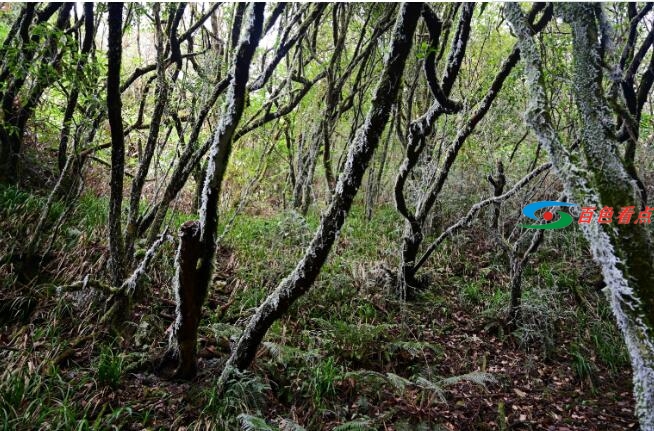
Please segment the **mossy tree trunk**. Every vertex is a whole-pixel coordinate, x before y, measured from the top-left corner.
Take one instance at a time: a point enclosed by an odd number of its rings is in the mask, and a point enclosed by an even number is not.
[[[202,205],[200,211],[200,222],[187,222],[180,232],[181,243],[178,250],[174,290],[177,302],[176,317],[169,340],[168,350],[164,355],[164,365],[175,368],[172,377],[188,379],[195,375],[196,365],[195,353],[198,327],[201,316],[201,309],[208,292],[216,249],[216,236],[218,221],[218,202],[224,176],[228,163],[235,131],[244,110],[249,72],[253,56],[262,34],[264,3],[251,3],[247,26],[240,38],[237,49],[233,56],[227,98],[223,116],[212,142],[202,196]]]
[[[563,145],[553,125],[546,96],[544,76],[539,52],[530,29],[517,3],[506,3],[506,14],[517,36],[525,65],[525,74],[530,96],[526,118],[539,141],[548,152],[554,167],[564,184],[566,192],[573,202],[590,207],[636,207],[639,201],[639,191],[624,165],[613,150],[616,141],[612,132],[609,111],[602,87],[602,71],[597,19],[602,13],[600,4],[567,4],[559,7],[563,17],[572,27],[574,68],[573,75],[573,91],[579,114],[584,120],[581,126],[581,143],[586,161],[586,167],[572,158]],[[580,225],[589,245],[594,258],[600,266],[607,286],[605,291],[630,356],[632,365],[636,414],[643,430],[654,430],[654,249],[648,226],[641,224],[602,224],[594,223]]]
[[[173,287],[176,303],[176,315],[169,338],[169,347],[162,359],[159,370],[166,376],[184,379],[192,378],[196,372],[196,356],[197,332],[200,321],[204,295],[198,278],[197,263],[201,256],[200,233],[200,224],[196,221],[189,221],[182,225],[179,232],[179,245],[175,260],[176,272]]]
[[[110,268],[112,283],[115,287],[120,286],[124,278],[125,271],[124,264],[124,248],[121,223],[125,156],[125,146],[121,111],[122,107],[120,87],[120,77],[122,53],[122,45],[123,3],[111,3],[108,7],[108,30],[107,71],[107,116],[109,121],[111,136],[111,172],[110,183],[109,226]]]
[[[343,171],[340,175],[328,208],[323,216],[313,239],[304,256],[293,270],[264,301],[250,320],[236,346],[229,358],[219,381],[224,384],[228,381],[235,369],[246,369],[254,358],[260,343],[273,322],[284,314],[294,302],[310,288],[318,275],[343,224],[362,181],[363,176],[380,139],[389,116],[390,110],[397,96],[406,60],[411,50],[412,41],[422,5],[414,3],[407,3],[402,6],[396,21],[390,51],[377,87],[365,122],[349,146],[348,157]]]

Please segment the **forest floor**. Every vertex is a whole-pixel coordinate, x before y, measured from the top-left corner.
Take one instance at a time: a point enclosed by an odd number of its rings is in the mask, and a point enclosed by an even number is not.
[[[550,241],[534,258],[526,274],[522,326],[510,334],[503,323],[508,299],[506,263],[491,244],[480,242],[474,230],[462,235],[436,255],[428,270],[427,288],[405,304],[388,291],[388,267],[398,233],[392,209],[380,211],[369,224],[356,207],[314,289],[271,329],[251,370],[231,382],[224,397],[217,396],[214,386],[231,344],[256,306],[294,264],[318,219],[315,215],[305,220],[291,213],[243,216],[232,228],[218,254],[216,274],[200,332],[200,370],[193,382],[169,382],[154,375],[150,360],[162,351],[175,307],[169,287],[173,246],[166,247],[134,312],[132,328],[118,338],[98,323],[104,297],[99,293],[62,291],[62,267],[77,271],[67,282],[89,270],[103,268],[106,251],[100,237],[78,238],[67,245],[76,251],[58,252],[43,262],[38,273],[16,275],[16,266],[6,262],[0,269],[3,278],[0,306],[4,307],[0,340],[0,423],[3,429],[240,429],[322,429],[445,430],[512,429],[575,430],[637,429],[631,393],[631,375],[623,346],[592,275],[596,271],[581,252],[571,258]],[[2,254],[8,253],[21,230],[3,214]]]

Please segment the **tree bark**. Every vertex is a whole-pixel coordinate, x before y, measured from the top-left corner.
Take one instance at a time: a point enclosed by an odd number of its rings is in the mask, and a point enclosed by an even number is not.
[[[179,248],[176,271],[177,307],[176,318],[168,349],[164,356],[168,365],[173,365],[176,370],[174,377],[179,378],[191,378],[196,370],[195,356],[198,323],[201,317],[201,307],[207,295],[215,256],[218,219],[218,203],[225,171],[228,163],[235,131],[244,109],[250,65],[262,32],[264,3],[252,3],[247,27],[240,40],[232,62],[231,77],[224,114],[212,142],[202,197],[199,222],[187,223],[182,231],[182,243]]]
[[[120,88],[120,76],[122,52],[122,17],[123,3],[109,3],[108,8],[108,23],[109,31],[108,35],[107,96],[107,112],[111,133],[111,174],[110,185],[109,224],[110,270],[113,287],[121,286],[124,276],[124,254],[121,222],[123,191],[125,150],[121,110],[122,106]]]
[[[564,184],[567,194],[580,205],[602,208],[603,205],[615,207],[636,206],[638,193],[622,163],[613,151],[614,140],[608,135],[602,121],[607,110],[603,97],[597,25],[593,8],[602,6],[590,4],[569,4],[562,7],[564,17],[572,27],[574,57],[573,92],[580,115],[585,120],[582,124],[582,145],[588,167],[588,171],[572,158],[563,146],[552,123],[546,98],[540,54],[518,3],[506,3],[506,15],[517,36],[525,66],[525,77],[530,94],[529,105],[526,113],[527,121],[542,145],[548,152],[554,167]],[[654,309],[654,250],[649,229],[643,224],[620,224],[616,226],[592,223],[580,225],[589,245],[594,258],[600,266],[607,286],[605,291],[632,361],[636,415],[643,430],[654,430],[654,339],[653,335]]]
[[[197,334],[204,297],[199,281],[196,267],[198,260],[202,254],[200,242],[200,224],[196,221],[188,221],[180,227],[179,235],[180,241],[175,260],[175,278],[173,284],[173,290],[176,301],[176,317],[169,338],[169,347],[163,356],[158,370],[168,377],[187,379],[194,377],[197,370],[197,360],[196,356]]]
[[[92,2],[84,2],[84,37],[80,53],[80,58],[77,63],[76,68],[76,77],[77,81],[71,89],[63,119],[58,152],[58,166],[60,173],[63,172],[67,158],[67,150],[70,137],[70,127],[77,104],[80,91],[80,82],[83,78],[83,70],[87,62],[88,56],[93,47],[93,38],[95,34],[93,4]]]
[[[137,235],[139,208],[142,192],[159,137],[160,128],[169,99],[169,87],[166,76],[164,57],[164,38],[158,3],[154,5],[157,59],[157,88],[155,104],[151,118],[150,126],[146,145],[139,163],[136,174],[132,182],[130,197],[128,218],[125,235],[125,254],[128,264],[132,259],[135,239]],[[179,72],[181,65],[181,54],[177,46],[175,59],[178,60],[173,81]],[[175,45],[172,39],[176,38],[176,30],[174,22],[170,32],[169,44]],[[178,19],[173,21],[180,24]]]
[[[397,95],[406,60],[411,48],[414,33],[422,4],[408,3],[403,5],[397,18],[389,54],[364,125],[349,146],[348,158],[343,171],[340,176],[329,207],[323,217],[311,243],[304,256],[290,275],[284,279],[259,307],[247,326],[229,358],[219,381],[224,385],[229,380],[235,368],[244,370],[251,363],[262,339],[274,321],[285,313],[292,304],[296,300],[309,289],[319,273],[342,226],[360,185],[365,171],[374,152],[389,116],[390,109]]]
[[[502,161],[498,159],[496,166],[496,173],[494,177],[490,175],[488,176],[488,180],[493,187],[493,196],[497,197],[503,194],[504,188],[506,184],[506,178],[504,172],[504,167]],[[492,231],[497,231],[498,229],[500,214],[501,207],[501,203],[498,202],[492,205],[494,206],[491,218],[491,223],[490,223]]]

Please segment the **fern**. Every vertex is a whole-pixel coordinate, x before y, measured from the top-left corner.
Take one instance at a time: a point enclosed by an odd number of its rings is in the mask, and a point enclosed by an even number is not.
[[[401,393],[405,391],[407,387],[413,387],[425,392],[434,394],[441,402],[445,402],[445,387],[450,386],[463,381],[468,381],[486,388],[486,384],[494,384],[498,382],[492,374],[484,372],[474,372],[442,379],[435,382],[420,376],[416,377],[412,380],[407,379],[398,375],[391,373],[382,374],[371,370],[359,370],[346,373],[344,377],[357,379],[365,381],[373,385],[376,390],[380,385],[390,384]]]
[[[344,378],[352,378],[356,381],[359,380],[365,382],[373,386],[374,389],[386,384],[388,380],[386,376],[380,373],[374,371],[368,370],[358,370],[345,373]]]
[[[234,429],[237,421],[241,418],[236,416],[239,413],[246,412],[245,417],[250,412],[257,414],[264,408],[266,401],[266,393],[270,390],[270,386],[253,373],[245,371],[243,372],[235,371],[234,377],[228,381],[224,395],[217,392],[217,385],[207,391],[207,401],[203,410],[203,413],[215,419],[220,429]],[[257,425],[256,421],[246,421],[247,423]],[[243,427],[247,426],[243,423]]]
[[[214,335],[216,339],[226,339],[231,340],[239,338],[242,332],[242,330],[235,326],[229,324],[223,323],[217,322],[219,323],[214,323],[209,326]]]
[[[368,431],[373,429],[371,426],[370,421],[366,420],[356,420],[354,421],[347,422],[333,428],[332,431]]]
[[[307,431],[303,427],[292,420],[284,418],[280,420],[280,431]]]
[[[466,374],[451,377],[447,378],[441,380],[441,383],[446,386],[452,385],[458,383],[462,381],[466,381],[474,383],[485,388],[487,383],[493,384],[498,383],[497,379],[490,373],[474,371]]]
[[[430,351],[435,354],[438,355],[442,354],[442,350],[440,347],[428,342],[416,341],[394,341],[388,344],[389,348],[392,352],[402,351],[406,352],[413,358],[420,356],[426,351]]]
[[[265,420],[265,419],[255,416],[242,413],[237,417],[241,423],[241,428],[245,431],[278,431],[278,428],[270,426]]]
[[[300,349],[295,347],[272,342],[263,342],[262,344],[274,359],[281,364],[287,364],[292,361],[298,359],[306,361],[314,360],[320,358],[320,353],[314,349]]]
[[[386,375],[388,381],[397,389],[402,393],[406,390],[406,387],[414,385],[414,382],[393,373],[388,372]]]
[[[440,385],[422,377],[418,377],[415,382],[417,386],[418,386],[424,391],[428,391],[436,395],[440,402],[445,402],[445,395],[443,387]]]

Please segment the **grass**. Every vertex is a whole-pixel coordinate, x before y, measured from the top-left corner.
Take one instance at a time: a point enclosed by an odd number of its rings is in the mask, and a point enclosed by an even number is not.
[[[335,382],[343,378],[343,368],[337,364],[334,358],[330,356],[325,359],[321,360],[314,366],[310,372],[311,376],[307,383],[307,392],[313,394],[313,400],[316,406],[322,406],[325,398],[333,398],[336,394]]]
[[[123,359],[120,355],[115,353],[114,350],[106,346],[103,346],[98,359],[96,373],[99,384],[104,386],[108,386],[112,388],[118,387],[119,385],[123,370]]]
[[[452,353],[452,345],[442,344],[457,327],[462,312],[483,321],[504,316],[509,298],[507,279],[490,277],[503,271],[504,260],[491,251],[472,263],[466,251],[474,239],[456,238],[456,247],[443,247],[425,267],[433,282],[413,303],[403,304],[374,278],[372,270],[377,263],[396,269],[402,222],[391,206],[378,207],[371,221],[365,219],[362,206],[355,205],[316,283],[268,333],[253,369],[228,385],[228,393],[219,397],[214,383],[215,373],[198,381],[181,395],[173,394],[166,388],[156,386],[132,393],[142,386],[128,379],[126,345],[102,336],[63,364],[51,365],[54,352],[63,352],[81,324],[71,301],[42,303],[33,316],[41,319],[29,327],[7,327],[12,340],[22,340],[26,331],[37,348],[0,356],[7,366],[0,385],[0,429],[30,429],[53,423],[53,429],[106,429],[136,423],[145,428],[169,427],[172,423],[162,421],[162,403],[174,410],[182,425],[197,429],[285,429],[282,423],[291,419],[309,429],[319,429],[325,424],[342,429],[375,429],[384,424],[395,424],[396,429],[409,429],[435,420],[426,406],[449,393],[449,385],[436,394],[427,383],[448,381],[440,376],[454,373],[442,368]],[[556,341],[572,337],[575,350],[568,351],[569,365],[580,382],[588,382],[601,366],[620,376],[628,362],[621,339],[613,325],[608,308],[599,305],[597,316],[575,305],[569,287],[579,280],[585,258],[579,253],[566,263],[541,263],[525,271],[524,311],[531,317],[517,333],[527,351],[535,352],[534,346],[546,344],[553,359],[567,348]],[[320,219],[314,212],[303,218],[292,211],[268,216],[240,215],[224,239],[223,248],[234,253],[235,302],[221,319],[209,312],[201,330],[203,345],[234,340],[253,310],[293,267],[304,252]],[[100,235],[106,227],[107,200],[84,194],[68,227]],[[38,212],[44,199],[16,190],[0,190],[0,211]],[[144,312],[154,328],[149,352],[165,337],[163,331],[168,322],[157,299]],[[161,258],[156,271],[171,275],[167,265],[174,251],[172,247]],[[459,375],[471,372],[482,360],[456,363]],[[591,304],[601,304],[603,299],[582,287],[577,289]],[[193,217],[172,212],[172,225],[178,225]],[[546,246],[533,259],[548,260],[553,250]],[[506,421],[499,406],[492,406],[492,418]],[[425,416],[407,421],[402,411],[420,412]],[[389,378],[403,390],[386,392]],[[377,384],[352,376],[377,375]],[[452,266],[463,261],[459,274],[451,275]],[[122,399],[110,398],[113,393],[127,394]],[[45,296],[57,294],[55,289],[47,289]],[[579,326],[572,335],[570,321]],[[161,293],[169,294],[164,284]]]

